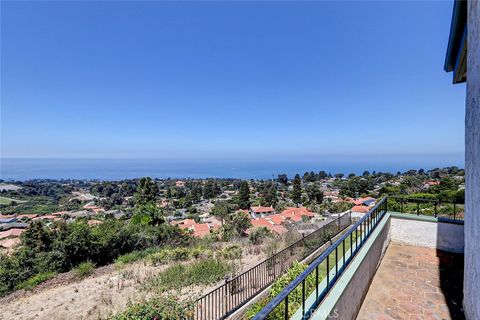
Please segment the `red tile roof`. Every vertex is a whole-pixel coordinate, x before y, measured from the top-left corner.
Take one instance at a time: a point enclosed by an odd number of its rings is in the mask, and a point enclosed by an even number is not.
[[[10,237],[18,237],[25,231],[24,229],[14,228],[6,231],[0,232],[0,239],[2,239]]]
[[[264,218],[258,218],[256,219],[252,219],[251,222],[252,225],[258,227],[264,226],[267,227],[271,227],[273,224],[273,222],[268,220]]]
[[[195,224],[195,221],[192,219],[183,219],[185,220],[174,221],[170,223],[173,225],[179,225],[177,226],[183,229],[187,229],[191,227],[191,226]]]
[[[285,222],[285,217],[279,214],[277,214],[269,216],[266,218],[274,222],[274,224],[279,225]]]
[[[0,243],[0,247],[5,247],[3,248],[9,249],[19,244],[20,243],[20,239],[18,238],[13,238],[11,239],[1,240]]]
[[[62,218],[60,218],[54,215],[42,215],[44,216],[39,216],[33,219],[34,221],[41,220],[62,220]]]
[[[361,205],[365,202],[371,200],[376,200],[375,198],[369,197],[365,197],[363,198],[359,198],[353,201],[354,204],[357,205]]]
[[[210,227],[208,224],[204,223],[205,224],[197,224],[193,225],[193,235],[196,237],[203,237],[210,233]]]
[[[354,212],[363,213],[367,213],[370,209],[370,207],[369,206],[359,205],[354,205],[356,206],[352,207],[351,211]]]
[[[252,209],[251,210],[256,213],[263,213],[274,212],[274,208],[270,206],[271,207],[255,206],[250,208]]]
[[[251,220],[253,227],[249,229],[250,230],[246,233],[250,233],[253,229],[261,227],[265,227],[271,231],[280,235],[288,231],[284,226],[280,225],[276,225],[272,224],[272,222],[264,218],[258,218],[260,219],[255,219]]]
[[[37,217],[39,215],[37,214],[20,214],[16,216],[18,217],[16,218],[20,219],[23,218],[32,219]]]
[[[52,215],[59,216],[64,215],[68,213],[67,211],[59,211],[61,212],[56,212],[50,214]]]
[[[301,215],[299,216],[305,215],[309,217],[314,217],[314,213],[309,210],[305,207],[287,207],[282,213],[282,215],[286,216]]]

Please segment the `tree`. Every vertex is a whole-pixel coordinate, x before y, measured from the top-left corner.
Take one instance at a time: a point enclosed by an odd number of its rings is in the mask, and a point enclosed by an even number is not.
[[[306,190],[309,202],[312,204],[317,203],[315,204],[320,204],[323,202],[324,194],[316,185],[311,185],[306,188]]]
[[[81,206],[82,205],[81,201],[77,198],[73,198],[71,199],[65,203],[64,208],[69,211],[78,210]]]
[[[199,202],[201,200],[202,194],[202,190],[200,186],[196,185],[192,187],[190,194],[191,200],[195,203]]]
[[[135,201],[136,205],[144,205],[150,203],[155,203],[156,199],[157,196],[159,192],[158,185],[149,177],[143,177],[145,178],[141,178],[135,194]]]
[[[286,174],[279,174],[277,180],[280,183],[284,185],[287,185],[288,181],[288,178]]]
[[[165,192],[165,196],[168,200],[169,199],[172,197],[172,191],[170,187],[167,187]]]
[[[204,187],[203,188],[203,197],[206,199],[211,199],[215,197],[217,195],[221,193],[221,190],[217,183],[213,180],[207,180]]]
[[[264,190],[264,194],[262,198],[261,199],[260,204],[263,206],[271,206],[275,207],[278,202],[277,193],[277,191],[274,184],[272,183],[271,183],[266,186],[266,190]]]
[[[238,204],[240,208],[241,209],[249,209],[250,207],[250,193],[249,186],[247,181],[242,181],[241,185],[240,186],[238,197]]]
[[[293,188],[292,192],[291,197],[294,203],[297,204],[301,202],[302,191],[301,184],[301,180],[299,175],[297,174],[296,174],[293,180]]]
[[[229,216],[230,212],[230,207],[226,201],[217,201],[215,204],[215,205],[212,210],[211,214],[218,218],[222,221],[222,225],[224,223],[225,219]]]
[[[132,224],[151,225],[156,226],[165,222],[162,212],[155,203],[149,203],[141,204],[135,206],[134,213],[131,220]]]
[[[323,180],[327,178],[327,176],[328,176],[326,172],[322,170],[322,172],[321,170],[318,174],[318,178],[319,180]]]
[[[223,240],[228,240],[234,236],[244,236],[247,229],[251,227],[250,219],[249,215],[242,212],[238,212],[231,215],[229,215],[222,227],[222,236]]]

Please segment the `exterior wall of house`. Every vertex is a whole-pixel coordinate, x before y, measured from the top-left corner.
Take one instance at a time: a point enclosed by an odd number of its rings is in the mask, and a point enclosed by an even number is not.
[[[466,319],[480,319],[480,206],[480,2],[477,0],[468,0],[468,27],[467,80],[466,111],[465,135],[466,141],[466,183],[465,246],[464,303],[464,308]]]

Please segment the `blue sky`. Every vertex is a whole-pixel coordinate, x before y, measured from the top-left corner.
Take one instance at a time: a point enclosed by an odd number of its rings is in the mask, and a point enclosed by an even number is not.
[[[258,159],[272,157],[289,159],[330,156],[398,155],[463,158],[465,85],[452,85],[451,74],[444,73],[443,68],[453,5],[452,1],[404,2],[150,2],[1,2],[1,157],[41,157],[209,159]]]

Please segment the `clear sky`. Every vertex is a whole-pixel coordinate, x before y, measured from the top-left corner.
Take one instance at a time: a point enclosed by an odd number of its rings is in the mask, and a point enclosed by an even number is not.
[[[83,2],[1,2],[1,157],[198,158],[280,158],[317,157],[327,155],[406,154],[420,157],[447,154],[462,157],[464,145],[464,115],[465,85],[452,85],[452,75],[444,72],[443,65],[448,39],[453,1],[351,2]]]

